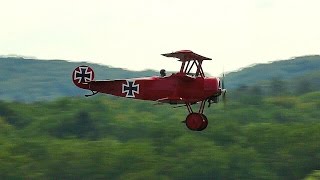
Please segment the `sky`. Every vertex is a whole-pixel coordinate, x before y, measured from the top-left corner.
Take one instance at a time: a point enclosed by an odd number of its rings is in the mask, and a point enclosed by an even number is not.
[[[287,59],[298,56],[320,54],[320,0],[192,0],[26,0],[0,0],[0,55],[15,55],[32,56],[41,59],[60,59],[72,61],[85,61],[133,70],[152,69],[156,70],[165,69],[169,71],[178,71],[181,64],[173,59],[164,57],[159,54],[182,50],[191,50],[202,55],[214,59],[203,63],[204,71],[212,75],[219,75],[224,71],[229,72],[258,63],[265,63],[276,60]]]

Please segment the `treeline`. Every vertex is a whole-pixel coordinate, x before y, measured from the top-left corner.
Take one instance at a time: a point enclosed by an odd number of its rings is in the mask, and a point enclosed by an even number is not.
[[[256,85],[268,85],[268,81],[276,78],[285,81],[289,84],[293,85],[300,80],[304,80],[311,81],[313,86],[318,87],[319,91],[320,83],[319,79],[320,71],[320,55],[312,55],[310,56],[306,56],[296,57],[289,60],[284,60],[276,61],[266,64],[258,64],[251,66],[245,68],[235,72],[231,72],[226,75],[226,84],[228,88],[234,89],[244,84],[251,86]]]
[[[0,64],[1,68],[0,75],[0,86],[5,88],[0,88],[0,99],[11,101],[30,102],[48,100],[53,100],[60,97],[70,96],[74,96],[82,94],[81,89],[77,88],[72,82],[71,74],[76,67],[82,65],[87,65],[93,68],[95,72],[95,78],[100,80],[109,79],[114,79],[138,77],[159,75],[158,71],[147,70],[143,71],[133,71],[96,64],[85,62],[70,62],[63,60],[44,60],[13,57],[0,57]],[[20,92],[22,88],[24,92]]]
[[[182,122],[188,112],[185,108],[175,109],[168,105],[160,105],[154,106],[152,102],[130,100],[105,96],[99,96],[91,98],[65,98],[49,102],[37,102],[29,104],[14,102],[0,102],[0,179],[7,179],[181,179],[299,179],[316,177],[320,168],[320,99],[320,92],[312,92],[297,96],[290,95],[268,96],[261,96],[257,94],[233,92],[224,108],[222,103],[204,110],[209,120],[209,126],[205,131],[199,132],[189,131]]]
[[[247,95],[260,96],[299,96],[308,93],[316,91],[320,91],[320,79],[317,77],[320,77],[320,72],[318,72],[313,75],[309,74],[309,75],[302,76],[298,78],[290,80],[285,80],[284,78],[278,77],[274,77],[268,80],[266,80],[258,84],[253,85],[243,84],[233,89],[231,89],[232,93],[231,94],[235,98],[240,95],[247,94]]]

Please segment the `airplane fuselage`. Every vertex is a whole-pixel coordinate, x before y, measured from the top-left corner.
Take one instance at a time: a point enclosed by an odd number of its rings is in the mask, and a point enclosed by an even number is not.
[[[153,77],[138,78],[128,79],[114,80],[98,81],[92,81],[87,84],[79,84],[80,89],[81,88],[121,97],[131,98],[144,100],[159,101],[165,102],[173,104],[182,103],[192,103],[201,101],[215,94],[219,94],[219,78],[213,78],[191,77],[187,75],[183,74],[176,73],[166,77],[161,77],[157,76]]]

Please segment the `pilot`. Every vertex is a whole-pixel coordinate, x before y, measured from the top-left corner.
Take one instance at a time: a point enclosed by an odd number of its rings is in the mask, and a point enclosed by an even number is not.
[[[160,71],[160,75],[161,77],[165,77],[166,75],[166,70],[165,69],[161,69]]]

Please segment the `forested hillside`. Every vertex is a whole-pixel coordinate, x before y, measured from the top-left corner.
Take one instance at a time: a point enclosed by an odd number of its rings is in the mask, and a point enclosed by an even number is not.
[[[281,81],[287,85],[288,89],[291,89],[293,92],[301,86],[301,84],[305,83],[304,86],[310,90],[320,90],[320,55],[315,55],[313,56],[304,56],[293,58],[289,60],[275,61],[268,64],[259,64],[248,67],[235,72],[228,73],[226,77],[226,83],[227,87],[232,88],[238,88],[245,85],[248,86],[254,86],[269,87],[273,80],[277,79]]]
[[[85,64],[90,66],[95,70],[96,79],[112,79],[127,78],[160,75],[157,71],[150,70],[138,72],[83,62],[77,63],[60,60],[50,60],[52,61],[20,58],[10,58],[0,57],[0,99],[4,100],[15,101],[31,102],[43,100],[52,100],[59,97],[66,97],[83,95],[84,91],[74,86],[71,80],[71,74],[75,67]],[[274,90],[294,94],[306,93],[320,90],[320,56],[302,56],[290,60],[280,61],[276,61],[269,64],[260,64],[240,70],[240,71],[228,73],[225,81],[227,90],[232,90],[241,88],[256,87],[261,91],[267,95],[272,94]]]
[[[71,78],[71,74],[76,67],[80,65],[88,65],[94,68],[96,79],[104,79],[127,78],[158,75],[159,73],[151,70],[141,71],[133,71],[117,68],[113,68],[106,66],[84,62],[77,63],[60,60],[42,60],[18,58],[6,58],[2,57],[0,60],[0,99],[4,100],[29,102],[43,100],[52,100],[59,97],[83,95],[83,91],[73,85]]]
[[[13,102],[0,102],[0,179],[7,179],[273,179],[301,179],[319,174],[320,164],[320,100],[320,92],[313,92],[298,96],[276,96],[264,97],[258,94],[248,94],[239,92],[237,97],[229,101],[224,109],[221,103],[205,111],[209,120],[209,126],[205,131],[199,132],[189,131],[182,122],[187,114],[186,108],[174,109],[170,105],[154,106],[152,102],[125,99],[106,96],[98,96],[91,98],[63,98],[58,100],[46,102],[23,103]]]
[[[209,120],[209,126],[204,132],[189,131],[182,122],[187,114],[186,108],[174,109],[168,105],[154,106],[152,102],[125,99],[104,95],[97,95],[91,98],[81,97],[85,93],[71,83],[71,73],[76,66],[89,63],[73,63],[59,60],[49,61],[15,58],[0,58],[1,69],[0,78],[0,179],[273,179],[299,179],[317,177],[320,171],[320,107],[319,56],[309,56],[262,65],[257,65],[226,75],[226,81],[228,90],[226,107],[222,102],[204,111]],[[159,75],[154,71],[135,72],[93,64],[89,64],[95,70],[97,79],[113,78],[124,78]]]

